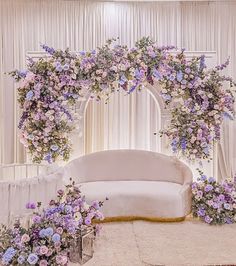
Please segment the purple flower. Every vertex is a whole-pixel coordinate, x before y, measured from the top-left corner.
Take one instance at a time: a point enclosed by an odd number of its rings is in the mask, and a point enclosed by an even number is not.
[[[206,67],[205,62],[205,55],[202,55],[200,58],[200,63],[199,70],[201,71]]]
[[[68,205],[65,206],[65,210],[67,213],[71,213],[73,209],[72,206]]]
[[[197,193],[198,198],[199,197],[202,197],[203,195],[203,193],[200,189]]]
[[[202,217],[205,216],[205,210],[201,208],[200,208],[197,213],[199,217],[200,216]]]
[[[23,264],[25,261],[25,257],[21,255],[20,255],[17,260],[17,261],[19,264]]]
[[[209,183],[214,183],[216,181],[215,178],[211,177],[208,179]]]
[[[135,72],[135,78],[139,80],[140,78],[141,80],[142,75],[140,71],[138,70],[140,69],[136,69]]]
[[[233,222],[232,221],[228,216],[226,219],[225,217],[225,222],[228,224],[232,224]]]
[[[42,44],[41,47],[48,53],[52,55],[56,52],[55,51],[54,48],[48,46],[44,44]]]
[[[182,138],[181,142],[181,146],[182,150],[185,150],[187,147],[187,143],[185,138]]]
[[[154,77],[159,80],[160,78],[161,80],[163,76],[162,75],[158,70],[154,69],[153,74]]]
[[[57,151],[59,149],[58,145],[52,145],[51,148],[52,151]]]
[[[32,219],[34,223],[40,223],[41,221],[41,217],[37,215],[35,215]]]
[[[41,229],[39,232],[39,234],[40,238],[44,238],[46,236],[45,231],[45,229]]]
[[[82,56],[85,56],[86,54],[86,52],[85,51],[81,51],[78,53]]]
[[[26,97],[27,100],[31,100],[34,95],[34,92],[31,90],[27,92]]]
[[[52,241],[55,243],[60,241],[61,238],[59,234],[57,233],[55,233],[52,237]]]
[[[90,217],[86,217],[84,223],[85,221],[85,225],[91,225],[91,218]]]
[[[207,176],[206,175],[202,175],[201,178],[202,181],[206,181],[207,180]]]
[[[213,190],[213,186],[209,184],[207,186],[206,184],[205,191],[205,192],[209,192],[209,191]]]
[[[2,262],[5,264],[9,264],[12,259],[16,253],[16,251],[13,247],[9,247],[5,252],[2,257]]]
[[[25,78],[28,72],[27,70],[22,70],[17,72],[20,77]]]
[[[224,207],[226,210],[230,210],[231,208],[230,204],[226,203],[225,202]]]
[[[61,65],[62,64],[58,64],[56,67],[56,70],[59,72],[61,72],[63,69]]]
[[[95,200],[97,201],[93,201],[92,203],[92,205],[95,209],[99,209],[99,201]]]
[[[37,255],[33,253],[32,253],[28,256],[27,261],[30,265],[34,265],[38,262],[38,258],[39,259]]]
[[[222,194],[221,193],[218,197],[218,198],[220,201],[224,201],[225,200],[225,196]]]
[[[65,71],[69,70],[69,65],[67,64],[66,63],[63,67],[63,68]]]
[[[49,153],[45,155],[47,156],[44,157],[44,161],[45,159],[48,163],[52,163],[52,155],[53,154]]]
[[[183,74],[182,71],[178,71],[177,74],[176,78],[177,76],[177,81],[180,82],[181,82],[183,78]]]
[[[29,209],[35,209],[36,208],[36,204],[35,203],[31,203],[29,201],[26,205],[26,208]]]
[[[206,218],[204,219],[206,223],[210,224],[212,220],[212,217],[211,219],[208,215],[204,217]]]

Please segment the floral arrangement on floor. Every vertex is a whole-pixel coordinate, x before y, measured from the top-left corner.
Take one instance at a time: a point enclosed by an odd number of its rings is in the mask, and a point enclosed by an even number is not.
[[[236,222],[236,178],[232,179],[227,179],[219,183],[212,177],[208,178],[202,174],[197,182],[193,182],[192,187],[193,198],[192,207],[193,216],[199,218],[205,222],[209,224],[230,224]]]
[[[69,252],[71,240],[75,239],[77,230],[90,227],[94,227],[96,233],[99,229],[99,225],[93,225],[92,222],[94,219],[99,220],[103,220],[103,215],[100,211],[100,208],[103,204],[103,202],[95,201],[90,205],[87,204],[84,196],[83,197],[78,189],[73,182],[72,184],[66,186],[65,191],[59,189],[56,201],[52,200],[47,208],[40,211],[40,204],[28,203],[26,207],[34,210],[30,224],[28,228],[23,228],[18,220],[11,229],[3,225],[0,231],[0,257],[2,265],[35,265],[44,266],[48,265],[52,266],[59,265],[68,265],[69,259]]]
[[[114,91],[124,90],[129,94],[136,90],[144,89],[147,83],[154,85],[157,81],[161,86],[161,95],[166,106],[170,110],[172,118],[169,126],[160,133],[166,135],[169,139],[174,153],[192,160],[210,158],[211,149],[214,142],[220,139],[220,126],[224,117],[234,118],[233,108],[234,98],[231,91],[224,83],[228,82],[232,88],[235,84],[232,79],[221,74],[222,70],[228,65],[229,61],[212,69],[207,69],[204,56],[187,59],[184,50],[173,53],[176,48],[172,46],[159,46],[148,38],[142,38],[130,49],[125,46],[114,44],[113,40],[108,40],[104,46],[95,51],[73,53],[68,50],[61,51],[42,44],[42,48],[50,55],[35,61],[29,57],[26,71],[15,70],[9,74],[19,81],[18,98],[22,114],[19,124],[21,141],[32,156],[33,161],[40,163],[43,159],[50,163],[60,158],[66,160],[70,157],[71,147],[69,135],[73,129],[73,117],[71,108],[77,100],[83,99],[84,95],[89,93],[92,98],[98,100],[104,97],[108,97]]]

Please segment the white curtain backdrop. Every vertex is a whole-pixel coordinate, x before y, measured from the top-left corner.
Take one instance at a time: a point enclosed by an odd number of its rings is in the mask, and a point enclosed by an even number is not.
[[[171,44],[186,48],[186,50],[216,51],[218,63],[222,62],[230,55],[231,63],[229,68],[226,72],[236,78],[236,1],[210,2],[186,2],[182,1],[170,2],[118,2],[50,0],[0,0],[0,114],[0,143],[1,147],[0,158],[1,163],[23,162],[25,157],[23,149],[17,138],[17,124],[19,113],[16,103],[16,88],[12,80],[3,73],[16,68],[23,68],[25,64],[25,56],[28,51],[40,51],[40,43],[45,43],[54,47],[63,49],[68,47],[72,50],[82,50],[92,49],[103,44],[106,39],[119,36],[120,42],[129,46],[134,45],[135,41],[144,36],[150,36],[160,44]],[[224,132],[225,136],[221,143],[221,158],[225,158],[219,162],[223,170],[222,162],[225,161],[226,169],[231,169],[227,172],[236,172],[235,152],[229,150],[235,143],[233,131],[236,123],[232,122],[230,126],[224,126]],[[109,116],[106,110],[111,110],[115,114],[120,115],[119,122],[123,127],[127,118],[122,114],[121,109],[125,104],[127,98],[118,96],[104,110],[104,116]],[[102,140],[96,140],[92,137],[86,137],[91,142],[86,145],[87,151],[104,148],[111,147],[107,144],[101,144]],[[87,125],[94,125],[99,112],[93,111],[95,107],[89,106],[87,116]],[[154,129],[147,124],[146,115],[139,116],[140,124],[144,124],[144,129],[150,132]],[[151,111],[150,106],[154,104],[150,96],[143,109]],[[222,170],[222,176],[229,174]],[[148,143],[150,149],[156,148]],[[97,143],[94,149],[91,143]],[[110,144],[113,137],[108,137]],[[127,141],[134,141],[132,136]],[[113,146],[117,147],[121,144],[117,143]],[[141,141],[139,136],[136,141]],[[134,148],[134,144],[128,144]],[[132,103],[136,104],[133,98]],[[226,141],[230,144],[225,145]],[[104,126],[104,135],[106,131]]]
[[[153,133],[158,133],[161,126],[160,124],[161,120],[159,107],[152,96],[146,88],[141,91],[136,91],[128,96],[127,93],[115,92],[110,98],[107,105],[104,100],[101,102],[91,101],[88,105],[86,112],[85,137],[85,152],[88,153],[106,149],[139,149],[155,151],[160,151],[160,137],[158,137]]]

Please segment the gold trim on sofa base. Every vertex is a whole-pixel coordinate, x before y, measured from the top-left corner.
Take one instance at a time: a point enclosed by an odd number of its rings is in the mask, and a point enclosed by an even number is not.
[[[133,216],[119,216],[117,217],[106,217],[104,220],[100,221],[97,220],[93,222],[97,223],[101,223],[118,222],[126,222],[131,221],[142,220],[152,222],[180,222],[185,220],[185,217],[166,218],[164,217],[151,217]]]

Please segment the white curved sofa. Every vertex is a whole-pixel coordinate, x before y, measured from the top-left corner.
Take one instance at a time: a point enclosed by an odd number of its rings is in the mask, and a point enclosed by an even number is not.
[[[135,150],[111,150],[93,153],[83,156],[76,159],[67,164],[65,168],[65,175],[67,178],[72,177],[75,181],[81,185],[81,190],[89,202],[95,199],[104,200],[107,196],[109,200],[105,202],[103,209],[106,221],[119,220],[146,219],[160,221],[176,221],[183,220],[185,216],[191,212],[191,192],[192,172],[187,166],[175,157],[147,151]]]

